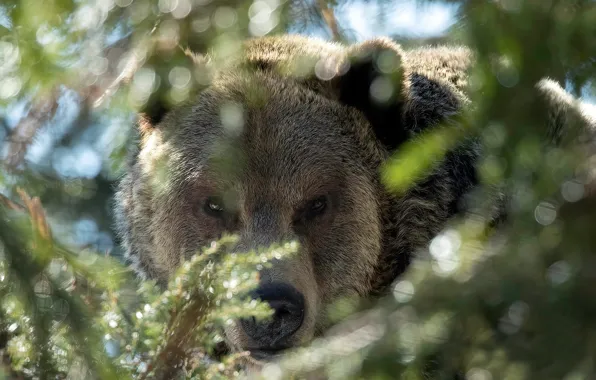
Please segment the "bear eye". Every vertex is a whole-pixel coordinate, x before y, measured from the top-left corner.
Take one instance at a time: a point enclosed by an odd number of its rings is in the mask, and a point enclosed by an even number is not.
[[[223,213],[224,209],[223,207],[223,203],[221,199],[217,197],[210,197],[205,201],[204,208],[205,212],[210,215],[215,216],[219,216]]]
[[[320,215],[326,210],[327,206],[327,197],[325,196],[320,196],[310,201],[306,210],[307,214],[306,217],[311,218]]]

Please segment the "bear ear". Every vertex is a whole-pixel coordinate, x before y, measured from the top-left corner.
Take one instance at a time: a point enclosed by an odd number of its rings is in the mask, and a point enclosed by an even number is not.
[[[162,54],[153,55],[135,74],[131,79],[131,96],[139,105],[137,109],[139,120],[139,129],[142,134],[149,132],[157,126],[171,109],[177,105],[194,96],[209,84],[210,78],[210,62],[209,57],[186,50],[180,49],[172,49],[176,51],[164,58]],[[136,95],[137,86],[143,88],[146,92],[140,95]],[[141,82],[136,84],[135,80]]]
[[[563,88],[559,83],[549,78],[545,78],[537,83],[536,87],[543,105],[548,112],[544,112],[549,116],[546,125],[548,125],[548,137],[550,141],[556,144],[566,144],[578,137],[581,139],[592,139],[596,130],[596,107],[590,104],[577,99]]]
[[[358,109],[367,117],[378,139],[390,150],[395,149],[408,138],[409,134],[402,124],[402,117],[404,106],[404,100],[402,88],[404,83],[403,60],[404,55],[400,46],[386,38],[377,38],[349,47],[346,59],[340,65],[336,79],[340,102]]]

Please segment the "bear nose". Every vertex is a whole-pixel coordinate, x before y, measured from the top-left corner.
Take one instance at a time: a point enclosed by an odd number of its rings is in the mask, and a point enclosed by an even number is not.
[[[258,321],[254,318],[244,319],[241,321],[243,329],[249,337],[253,339],[258,349],[263,349],[274,350],[283,349],[287,344],[285,340],[290,337],[299,329],[303,322],[304,318],[304,296],[295,288],[289,284],[277,282],[260,286],[257,290],[252,293],[252,297],[268,303],[274,312],[272,318],[264,320]]]

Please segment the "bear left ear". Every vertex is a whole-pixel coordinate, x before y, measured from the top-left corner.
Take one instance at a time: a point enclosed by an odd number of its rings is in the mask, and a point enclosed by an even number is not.
[[[148,79],[142,77],[146,72],[141,72],[139,80],[146,80],[151,86],[141,100],[143,104],[138,108],[139,126],[142,133],[149,132],[159,124],[170,110],[180,103],[193,97],[205,87],[208,86],[211,73],[210,60],[208,56],[194,53],[187,49],[180,49],[173,49],[173,51],[165,60],[159,55],[153,55],[144,65],[150,68],[147,75]],[[133,90],[134,92],[135,78],[132,78]],[[140,87],[144,87],[142,82]]]
[[[403,86],[404,80],[403,59],[404,55],[400,46],[386,38],[378,38],[349,47],[345,61],[341,63],[336,77],[339,101],[345,104],[359,109],[368,119],[378,139],[390,150],[394,150],[408,138],[409,134],[402,124],[402,116],[404,107]]]

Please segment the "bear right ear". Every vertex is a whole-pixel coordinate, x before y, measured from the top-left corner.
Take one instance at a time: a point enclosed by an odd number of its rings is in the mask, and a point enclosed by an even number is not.
[[[362,42],[349,48],[344,62],[339,65],[338,74],[335,79],[340,102],[358,109],[367,117],[379,141],[392,151],[408,139],[409,133],[402,123],[405,101],[403,95],[404,78],[403,61],[404,54],[400,46],[385,37]]]

